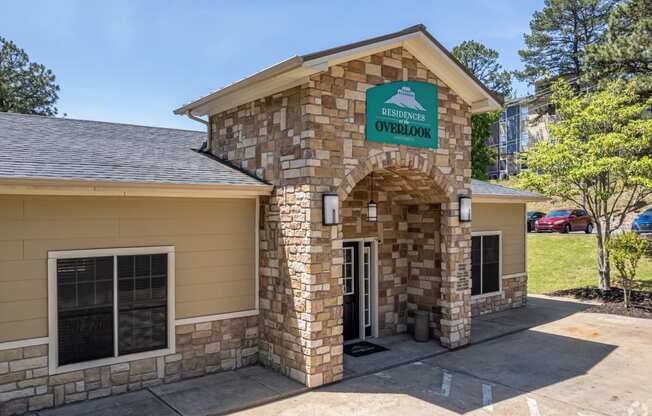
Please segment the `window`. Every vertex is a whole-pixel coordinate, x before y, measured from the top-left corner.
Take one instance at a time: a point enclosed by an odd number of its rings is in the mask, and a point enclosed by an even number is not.
[[[344,287],[344,295],[350,295],[355,294],[354,277],[354,247],[344,247],[343,279]]]
[[[473,296],[497,292],[501,291],[500,282],[500,251],[501,239],[499,233],[489,233],[485,234],[472,236],[472,294]]]
[[[57,367],[71,365],[82,368],[141,358],[142,353],[153,357],[153,352],[168,353],[173,350],[174,308],[170,291],[174,286],[173,276],[174,250],[171,246],[146,248],[87,250],[49,253],[50,307],[50,333],[55,335],[50,340],[50,372],[56,372]]]

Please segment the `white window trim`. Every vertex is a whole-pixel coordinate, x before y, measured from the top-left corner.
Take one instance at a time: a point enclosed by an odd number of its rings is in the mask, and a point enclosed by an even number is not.
[[[346,265],[349,264],[353,265],[355,262],[353,247],[343,247],[344,256],[343,263],[344,266],[342,275],[343,279],[343,295],[346,296],[351,295],[355,295],[355,272],[352,277],[346,277]],[[349,263],[346,262],[346,253],[347,249],[352,251],[351,257],[352,261]],[[352,284],[351,285],[352,290],[347,292],[346,286],[347,280],[351,280]]]
[[[32,338],[12,341],[0,342],[0,351],[10,349],[23,348],[33,346],[41,345],[45,345],[49,343],[49,337],[41,337],[39,338]]]
[[[499,289],[498,291],[483,293],[476,295],[472,295],[472,299],[479,299],[483,298],[496,296],[503,295],[503,287],[502,283],[503,277],[502,270],[503,260],[503,256],[502,231],[481,231],[477,232],[472,232],[471,235],[472,237],[479,236],[499,236],[499,273],[498,271],[499,279]],[[481,264],[482,262],[482,250],[481,252]]]
[[[51,375],[90,368],[167,355],[175,353],[175,246],[159,246],[157,247],[141,247],[56,251],[48,251],[48,336],[49,340],[48,357],[49,374]],[[168,340],[168,348],[99,359],[58,366],[58,337],[57,272],[57,259],[92,257],[131,255],[146,255],[148,254],[167,254],[168,270],[167,282],[168,304],[167,312]],[[117,271],[114,263],[114,309],[117,298],[115,275]],[[114,343],[118,343],[117,336],[114,336]]]

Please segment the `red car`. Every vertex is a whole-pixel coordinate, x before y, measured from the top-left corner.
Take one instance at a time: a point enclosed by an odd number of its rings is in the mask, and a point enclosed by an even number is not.
[[[568,233],[574,231],[583,231],[588,234],[592,233],[593,227],[590,216],[586,212],[586,211],[574,209],[563,209],[559,210],[554,210],[550,212],[544,217],[536,221],[535,226],[536,232],[555,232]]]

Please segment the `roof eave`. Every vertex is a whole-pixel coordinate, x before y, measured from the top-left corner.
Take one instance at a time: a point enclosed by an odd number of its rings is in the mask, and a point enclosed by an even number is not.
[[[221,97],[251,85],[276,76],[297,68],[301,67],[303,62],[303,58],[299,56],[295,56],[281,62],[231,84],[210,94],[182,106],[174,110],[174,114],[183,115],[189,112],[193,112],[197,108]]]
[[[190,113],[196,116],[207,115],[228,109],[241,104],[245,97],[233,98],[236,93],[245,93],[247,89],[264,82],[270,84],[263,88],[257,88],[255,93],[243,95],[254,100],[278,92],[284,88],[290,88],[307,79],[312,74],[328,70],[328,67],[349,60],[356,59],[357,55],[363,56],[400,46],[405,47],[412,52],[418,48],[418,42],[429,44],[439,60],[445,61],[455,73],[453,77],[442,76],[442,80],[454,89],[450,84],[468,83],[470,94],[460,94],[469,105],[472,113],[477,113],[501,110],[503,103],[502,97],[496,96],[427,31],[424,25],[416,25],[397,32],[301,56],[296,56],[270,67],[199,99],[178,108],[173,113],[180,115]],[[285,82],[270,83],[271,78],[285,76]],[[221,98],[226,102],[221,105],[214,103]]]
[[[480,194],[472,193],[472,201],[482,203],[518,203],[539,202],[543,202],[548,200],[548,198],[541,196],[533,196],[507,195],[485,194]]]
[[[191,183],[187,184],[125,181],[68,180],[70,179],[19,177],[2,177],[0,181],[0,194],[25,195],[93,196],[129,196],[152,197],[181,197],[204,198],[228,198],[251,197],[270,195],[273,189],[273,185],[263,184],[258,185]]]

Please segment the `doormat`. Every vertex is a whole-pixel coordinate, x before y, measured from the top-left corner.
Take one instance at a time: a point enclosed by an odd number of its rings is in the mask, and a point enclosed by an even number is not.
[[[361,341],[353,344],[349,344],[344,346],[344,353],[351,356],[356,357],[366,356],[367,355],[388,350],[387,348],[374,344],[365,341]]]

